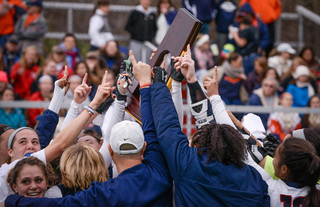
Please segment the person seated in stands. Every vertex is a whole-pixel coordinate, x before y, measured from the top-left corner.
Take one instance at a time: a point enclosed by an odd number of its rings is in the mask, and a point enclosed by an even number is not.
[[[66,33],[63,39],[63,42],[59,45],[66,55],[66,60],[68,67],[74,70],[75,68],[76,63],[83,59],[80,53],[80,51],[77,47],[76,41],[76,37],[71,33]]]
[[[43,75],[39,80],[38,86],[39,90],[39,91],[34,92],[30,97],[29,100],[32,101],[50,101],[52,97],[53,83],[51,76],[47,75]],[[33,127],[36,123],[36,121],[41,114],[44,110],[41,108],[32,108],[28,110],[28,116],[29,126]]]
[[[299,113],[295,112],[274,112],[270,114],[268,122],[268,130],[273,134],[277,135],[279,139],[279,140],[284,141],[284,139],[288,133],[292,132],[294,130],[301,129],[301,119]],[[291,108],[293,103],[293,98],[291,94],[287,92],[285,92],[281,95],[280,100],[280,107],[285,108]]]
[[[103,67],[106,67],[112,70],[116,77],[120,72],[120,65],[122,62],[124,58],[124,56],[121,52],[119,48],[119,44],[118,41],[114,40],[111,40],[107,42],[105,48],[101,51],[101,55],[107,64],[107,65]]]
[[[49,58],[46,58],[43,63],[40,72],[39,70],[36,79],[33,83],[31,87],[31,92],[33,93],[39,90],[39,82],[40,78],[46,75],[50,76],[54,82],[57,80],[58,76],[58,72],[56,68],[56,64],[55,61]]]
[[[14,33],[19,39],[19,47],[22,51],[29,46],[33,45],[37,47],[37,51],[39,55],[43,55],[44,43],[44,37],[47,30],[47,24],[46,20],[42,11],[42,0],[27,0],[27,6],[28,8],[27,13],[22,16],[19,19],[15,24],[15,28]]]
[[[67,65],[66,58],[66,54],[62,48],[58,45],[52,46],[51,53],[47,56],[51,59],[56,63],[56,69],[59,74],[62,70],[63,71],[65,65]]]
[[[252,105],[270,107],[277,107],[279,103],[279,99],[277,91],[278,87],[279,89],[279,84],[277,80],[273,78],[265,78],[262,82],[262,86],[259,88],[253,91],[252,95],[251,95],[247,104],[248,105]],[[267,124],[269,116],[269,113],[261,113],[257,114],[261,119],[266,130],[267,128]]]
[[[26,126],[26,122],[24,114],[22,109],[18,108],[0,108],[0,115],[1,119],[0,120],[0,124],[5,124],[9,126],[14,129],[16,129],[20,127],[24,127]],[[0,100],[3,101],[14,101],[15,99],[15,95],[11,85],[10,87],[7,87],[2,94]]]
[[[320,114],[318,113],[311,113],[309,114],[305,114],[302,118],[302,127],[305,128],[309,128],[313,129],[319,133],[320,135]],[[310,97],[309,101],[307,105],[308,107],[320,109],[320,94],[317,94],[311,97]]]
[[[297,52],[287,43],[282,43],[277,47],[276,52],[277,50],[277,55],[273,56],[268,58],[268,66],[276,69],[279,76],[282,80],[283,75],[289,70],[292,64],[291,55],[293,55]]]
[[[37,73],[40,69],[41,68],[37,65],[38,63],[37,48],[34,46],[28,46],[23,52],[23,54],[17,63],[14,64],[11,71],[10,72],[10,76],[11,82],[13,85],[14,91],[23,99],[28,99],[31,94],[31,88],[32,84],[35,79]]]
[[[5,71],[9,77],[10,72],[12,67],[19,59],[21,55],[21,50],[18,49],[18,45],[19,41],[18,37],[14,35],[11,35],[7,40],[5,44],[5,46],[3,52],[5,64]]]

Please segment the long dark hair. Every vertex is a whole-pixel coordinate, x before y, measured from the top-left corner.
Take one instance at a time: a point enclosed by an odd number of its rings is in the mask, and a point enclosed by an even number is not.
[[[198,154],[203,154],[206,148],[207,150],[207,156],[208,154],[207,162],[212,161],[217,161],[226,165],[234,164],[241,169],[244,165],[244,161],[246,158],[246,147],[245,142],[241,134],[237,130],[230,126],[225,124],[221,124],[211,123],[213,124],[206,125],[200,128],[195,134],[192,141],[192,146],[197,146],[198,150]]]
[[[279,165],[286,165],[289,172],[286,180],[297,183],[303,186],[306,186],[310,188],[310,190],[304,200],[303,206],[320,206],[320,191],[316,189],[316,185],[319,179],[320,173],[320,158],[316,155],[314,147],[307,141],[302,139],[296,138],[291,138],[285,140],[279,147],[278,151],[279,159]]]

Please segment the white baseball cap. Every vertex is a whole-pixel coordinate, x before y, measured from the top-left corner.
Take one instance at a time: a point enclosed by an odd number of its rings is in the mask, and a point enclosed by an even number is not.
[[[295,54],[296,52],[296,50],[292,48],[290,44],[286,43],[281,43],[277,48],[277,52],[288,52],[290,54]]]
[[[142,129],[138,123],[126,120],[121,122],[114,125],[111,130],[110,137],[110,145],[113,151],[118,154],[133,154],[137,153],[141,151],[144,145],[144,135]]]

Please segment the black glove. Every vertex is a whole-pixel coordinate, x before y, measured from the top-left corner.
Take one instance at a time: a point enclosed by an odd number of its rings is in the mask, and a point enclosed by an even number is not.
[[[248,149],[249,152],[254,161],[257,163],[261,162],[266,155],[267,157],[267,152],[264,148],[257,145],[256,144],[256,140],[250,137],[247,141]]]
[[[153,79],[153,83],[160,82],[164,83],[165,84],[168,78],[167,72],[166,72],[164,68],[158,67],[154,67],[156,68],[153,68],[154,75]]]
[[[181,70],[176,71],[176,69],[174,67],[175,62],[171,59],[171,64],[170,62],[171,66],[171,78],[176,81],[181,82],[183,81],[185,77],[183,75],[181,72]]]
[[[101,114],[106,111],[108,110],[108,109],[111,105],[113,101],[114,101],[112,97],[111,96],[107,98],[104,102],[100,104],[96,110],[96,113],[97,111],[100,115]]]
[[[265,138],[263,141],[264,148],[266,149],[267,153],[269,156],[274,157],[275,151],[278,145],[282,144],[281,143],[274,135],[269,133]]]
[[[121,93],[119,87],[122,85],[118,84],[122,78],[124,78],[128,79],[128,77],[124,76],[123,76],[120,74],[119,74],[116,79],[117,80],[116,87],[117,100],[122,101],[126,101],[127,99],[127,94],[123,94]],[[127,82],[123,83],[127,85],[125,86],[124,84],[123,87],[127,87],[128,85],[128,80],[125,81]]]

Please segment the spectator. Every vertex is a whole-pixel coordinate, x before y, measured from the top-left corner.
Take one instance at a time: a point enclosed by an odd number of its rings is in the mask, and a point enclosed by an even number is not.
[[[157,30],[155,38],[155,41],[157,45],[161,45],[160,44],[167,32],[174,19],[177,14],[176,8],[174,6],[171,1],[172,0],[159,0],[157,7],[157,12],[158,10],[157,17]]]
[[[214,14],[216,10],[216,5],[215,1],[209,0],[200,0],[196,1],[190,0],[182,0],[183,7],[185,8],[191,13],[199,19],[203,24],[202,29],[201,27],[200,33],[205,34],[210,34],[211,27],[210,26],[212,19],[213,21]]]
[[[320,86],[320,65],[318,61],[315,58],[314,50],[311,47],[307,46],[301,50],[301,51],[299,56],[303,58],[307,65],[309,69],[310,69],[312,74],[315,75],[316,79],[316,81],[319,88]],[[320,91],[318,92],[319,94],[320,92]]]
[[[270,54],[269,53],[272,49],[274,45],[275,37],[275,30],[274,25],[276,20],[280,17],[282,8],[281,7],[281,1],[279,0],[267,0],[263,1],[255,0],[241,0],[239,4],[241,6],[245,3],[249,3],[255,12],[267,26],[269,31],[269,42],[270,42],[266,49],[266,54]]]
[[[4,163],[8,162],[9,158],[7,146],[8,139],[10,135],[10,134],[15,130],[8,126],[9,125],[0,124],[0,165],[1,167]]]
[[[277,51],[278,55],[271,57],[268,58],[268,66],[276,69],[279,76],[280,76],[281,79],[283,75],[288,71],[291,66],[292,62],[291,59],[291,55],[293,55],[297,52],[287,43],[282,43],[277,47]]]
[[[21,51],[19,50],[18,49],[18,45],[19,41],[17,36],[13,35],[11,35],[8,39],[5,44],[4,51],[3,50],[5,65],[5,70],[8,76],[8,78],[12,67],[19,59],[21,55]]]
[[[50,189],[54,184],[54,173],[52,167],[49,165],[47,165],[36,157],[29,157],[24,159],[21,159],[9,173],[7,179],[7,181],[13,191],[17,194],[25,197],[38,198],[44,197],[55,198],[62,197],[60,190],[56,186]]]
[[[56,69],[58,73],[62,73],[60,72],[63,71],[64,66],[67,65],[66,58],[66,54],[63,50],[59,45],[54,45],[56,46],[53,46],[50,55],[49,53],[49,58],[50,58],[55,61],[56,65]]]
[[[154,11],[150,6],[152,0],[139,0],[139,4],[130,14],[126,24],[125,29],[129,32],[131,37],[130,40],[129,47],[134,53],[138,61],[151,56],[152,51],[146,47],[147,52],[146,53],[146,57],[142,57],[142,51],[144,47],[144,41],[148,41],[150,42],[154,39],[156,32],[157,28],[156,23],[156,19]]]
[[[244,81],[246,80],[246,76],[244,74],[244,69],[242,65],[242,60],[243,60],[242,56],[238,53],[231,53],[227,61],[224,62],[221,67],[219,67],[218,79],[219,83],[219,93],[221,97],[222,100],[228,105],[243,105],[246,101],[248,97],[247,91],[244,87]],[[213,70],[209,71],[213,72]],[[213,76],[208,76],[211,77]]]
[[[4,91],[7,87],[9,83],[9,81],[7,75],[4,71],[0,71],[0,97],[1,97]]]
[[[273,78],[265,78],[262,82],[262,86],[259,88],[253,91],[252,95],[251,95],[247,104],[248,105],[252,105],[268,107],[277,107],[279,103],[279,98],[277,92],[278,87],[279,89],[279,84],[277,80]],[[267,124],[269,116],[269,114],[265,113],[261,113],[257,115],[260,117],[265,129],[267,129]]]
[[[89,69],[91,77],[92,82],[94,85],[98,85],[101,84],[102,78],[105,71],[104,66],[105,68],[106,64],[105,61],[103,61],[99,52],[100,51],[89,51],[86,56],[86,57],[85,61]]]
[[[27,3],[28,8],[27,13],[21,17],[15,25],[15,27],[14,34],[18,36],[19,40],[19,48],[23,51],[29,46],[36,46],[38,54],[42,55],[43,54],[44,44],[44,36],[47,30],[47,25],[46,20],[42,12],[42,1],[40,0],[28,0]]]
[[[307,114],[303,115],[302,120],[302,127],[305,128],[309,128],[313,129],[318,132],[319,135],[320,133],[320,114],[310,113],[312,114]],[[317,94],[309,98],[308,104],[307,106],[312,108],[316,108],[320,109],[320,95],[318,94]]]
[[[257,15],[256,17],[256,15],[250,4],[246,3],[240,8],[237,18],[237,20],[234,25],[234,26],[238,27],[237,25],[240,23],[243,17],[247,17],[247,18],[251,19],[251,23],[256,29],[259,35],[259,46],[258,53],[261,54],[263,53],[268,46],[269,44],[269,32],[267,27]]]
[[[0,47],[4,48],[6,42],[8,37],[14,32],[14,26],[17,20],[25,13],[27,8],[21,0],[10,0],[8,1],[2,0],[0,4]]]
[[[231,53],[235,52],[235,48],[233,44],[228,43],[224,45],[220,53],[220,56],[218,58],[218,64],[216,65],[220,65],[219,66],[223,64],[223,62],[227,60],[230,56]]]
[[[18,108],[0,108],[0,118],[1,116],[0,124],[5,124],[9,126],[14,129],[20,128],[21,127],[25,127],[26,125],[25,117],[23,112],[22,109]],[[7,87],[4,91],[1,97],[1,101],[14,101],[15,99],[15,95],[13,89],[9,87]]]
[[[89,33],[88,31],[91,40],[90,41],[90,51],[98,50],[104,48],[107,42],[114,39],[114,36],[112,35],[109,23],[108,16],[110,4],[109,0],[98,0],[97,3],[96,9],[95,9],[94,13],[90,19],[89,24]]]
[[[245,74],[247,75],[253,70],[254,66],[254,61],[258,56],[257,52],[259,45],[258,34],[255,28],[251,25],[252,23],[252,18],[248,15],[243,17],[239,23],[239,32],[232,30],[231,33],[236,44],[236,51],[240,53],[243,57],[243,61],[245,70]]]
[[[83,59],[78,48],[77,47],[76,43],[76,39],[74,35],[70,33],[68,33],[64,35],[63,42],[59,45],[66,55],[66,59],[68,67],[74,70],[76,63]]]
[[[281,85],[284,90],[286,90],[287,86],[292,82],[294,81],[294,80],[296,69],[299,65],[302,65],[307,66],[306,62],[300,57],[299,58],[298,56],[293,58],[291,66],[289,70],[284,74],[283,74],[282,78]]]
[[[259,57],[254,60],[254,70],[249,73],[248,76],[247,80],[244,84],[250,96],[252,92],[252,91],[258,87],[259,87],[263,78],[263,74],[267,68],[267,59],[264,57]]]
[[[228,38],[229,26],[232,25],[237,9],[237,4],[232,0],[220,0],[217,4],[217,11],[215,19],[217,35],[216,41],[220,50],[222,50],[223,46],[228,42]]]
[[[76,143],[85,144],[89,145],[95,149],[98,150],[100,149],[103,143],[102,138],[101,131],[100,127],[96,126],[92,127],[89,127],[77,138]],[[99,128],[100,132],[100,134],[98,133],[96,128]]]
[[[309,100],[309,98],[315,94],[315,91],[310,82],[310,70],[305,66],[301,65],[296,68],[295,77],[295,81],[291,84],[289,84],[286,90],[288,92],[292,94],[293,96],[293,107],[306,107]]]
[[[199,34],[199,35],[196,42],[194,47],[193,48],[192,58],[195,62],[195,64],[196,76],[202,86],[203,82],[203,78],[204,74],[206,74],[208,69],[212,68],[215,64],[213,54],[210,49],[210,42],[209,35],[205,34],[206,35]]]
[[[50,75],[43,75],[39,80],[38,85],[39,91],[34,92],[30,97],[29,100],[32,101],[50,101],[52,96],[51,91],[52,93],[53,87],[53,81]],[[39,115],[41,115],[42,114],[44,110],[42,108],[34,109],[33,108],[28,110],[28,114],[29,126],[34,127],[36,124],[36,120],[38,120]]]
[[[116,77],[120,72],[120,65],[122,62],[124,58],[122,53],[120,52],[119,48],[119,44],[117,41],[113,40],[108,42],[107,42],[106,46],[102,52],[101,53],[102,58],[104,59],[107,64],[107,65],[103,67],[106,67],[112,70]]]
[[[31,93],[33,93],[39,90],[39,79],[44,76],[47,75],[51,77],[54,83],[57,80],[57,76],[58,74],[56,69],[56,65],[55,61],[49,58],[47,58],[43,63],[41,70],[38,71],[37,77],[33,83],[31,87]]]
[[[286,135],[294,130],[301,129],[301,119],[299,113],[295,112],[290,113],[282,112],[274,112],[270,114],[268,122],[268,130],[272,133],[278,136],[281,142],[283,142]],[[280,100],[280,107],[285,108],[291,108],[293,103],[293,98],[291,94],[287,92],[285,92],[281,95]]]
[[[23,51],[23,55],[22,56],[17,63],[14,64],[10,73],[10,77],[11,81],[13,84],[14,90],[22,99],[26,99],[30,96],[31,92],[30,93],[31,86],[36,77],[36,75],[40,68],[37,64],[38,63],[37,48],[34,46],[29,46]]]
[[[60,169],[62,177],[63,184],[59,185],[63,196],[72,195],[77,195],[77,192],[88,189],[92,183],[96,181],[101,183],[108,180],[108,170],[103,158],[101,154],[95,149],[89,145],[80,144],[76,144],[66,149],[62,155],[60,161]],[[89,170],[83,170],[85,169],[91,169]]]

